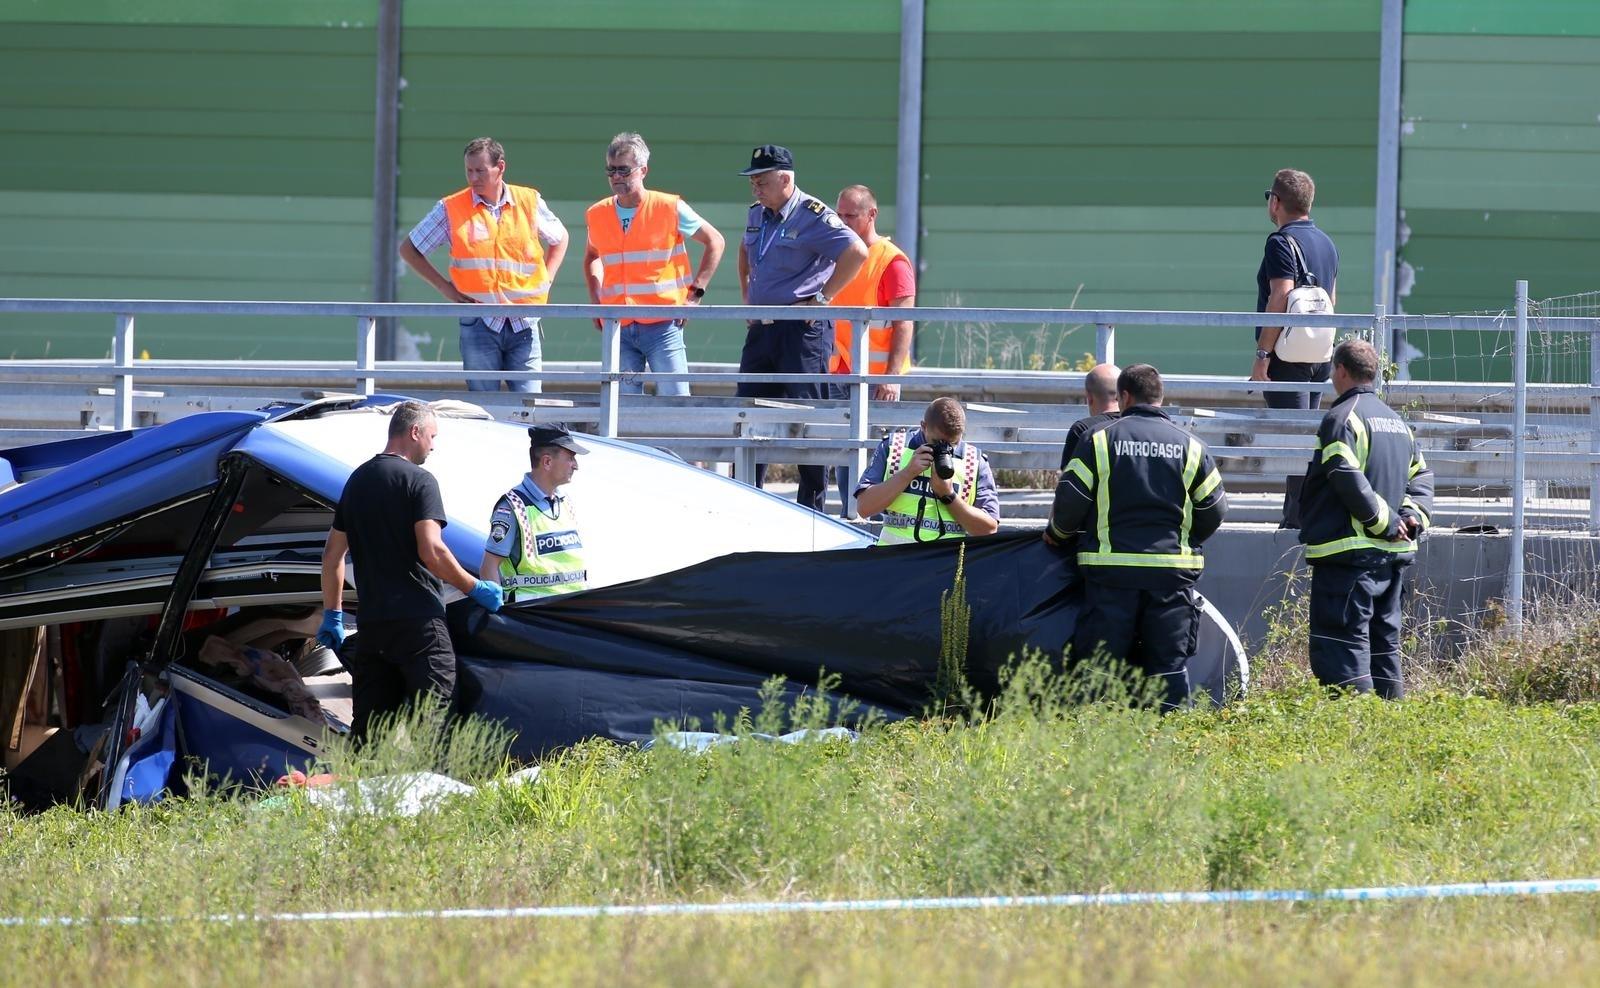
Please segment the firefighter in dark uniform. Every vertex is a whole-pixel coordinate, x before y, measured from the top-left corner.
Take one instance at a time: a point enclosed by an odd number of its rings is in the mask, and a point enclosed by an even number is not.
[[[869,253],[860,239],[828,205],[796,187],[793,156],[786,147],[770,145],[753,149],[749,166],[739,173],[749,178],[754,198],[737,255],[742,297],[745,304],[795,306],[793,318],[750,321],[739,364],[740,373],[828,374],[834,343],[833,322],[807,317],[804,307],[826,305],[851,282]],[[739,397],[785,398],[813,402],[831,394],[826,383],[782,384],[747,382],[736,385]],[[827,469],[820,465],[801,465],[797,503],[822,511]],[[758,463],[754,486],[762,485],[764,466]]]
[[[1193,588],[1205,563],[1199,546],[1220,527],[1227,508],[1219,471],[1202,442],[1171,420],[1160,407],[1164,388],[1158,371],[1143,363],[1125,369],[1116,382],[1122,417],[1085,436],[1059,479],[1045,540],[1055,546],[1077,534],[1077,558],[1084,578],[1084,602],[1071,645],[1075,662],[1097,656],[1131,663],[1162,682],[1164,711],[1186,705],[1190,692],[1187,663],[1195,651],[1201,603]]]
[[[1301,490],[1301,539],[1313,574],[1310,604],[1310,667],[1320,683],[1397,699],[1403,695],[1400,652],[1401,596],[1404,568],[1415,559],[1416,541],[1429,524],[1434,479],[1407,424],[1374,393],[1380,358],[1370,343],[1355,339],[1343,341],[1333,353],[1332,381],[1339,397],[1319,426],[1315,450]]]

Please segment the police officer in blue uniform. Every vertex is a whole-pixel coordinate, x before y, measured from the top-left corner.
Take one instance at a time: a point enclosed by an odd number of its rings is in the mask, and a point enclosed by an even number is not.
[[[517,486],[499,499],[494,508],[479,574],[484,580],[495,580],[504,587],[509,603],[586,589],[587,575],[579,524],[574,510],[560,490],[572,480],[578,469],[578,456],[589,453],[560,423],[530,428],[529,471]]]
[[[769,145],[753,149],[749,166],[739,174],[748,176],[756,202],[752,204],[737,256],[742,298],[749,305],[825,305],[852,280],[867,256],[867,247],[826,203],[801,191],[795,184],[793,155],[786,147]],[[743,373],[827,374],[835,336],[832,320],[808,319],[799,311],[793,319],[751,321],[738,368]],[[784,384],[739,383],[738,396],[819,400],[831,394],[826,383]],[[822,511],[827,471],[822,465],[799,466],[798,503]],[[764,465],[758,465],[755,483],[760,487],[764,474]]]

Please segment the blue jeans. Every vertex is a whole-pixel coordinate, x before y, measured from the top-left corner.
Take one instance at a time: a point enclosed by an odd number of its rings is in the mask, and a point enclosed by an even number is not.
[[[497,333],[481,319],[460,320],[460,348],[464,370],[475,371],[495,370],[536,371],[542,369],[542,349],[538,322],[534,320],[532,328],[513,331],[509,325]],[[542,385],[538,380],[504,381],[507,391],[522,393],[539,393]],[[502,382],[493,380],[468,380],[469,391],[498,391]]]
[[[653,372],[687,372],[688,368],[683,333],[683,322],[679,321],[624,324],[620,332],[620,371],[630,373],[644,372],[647,368]],[[688,381],[659,381],[656,385],[657,396],[690,396]],[[641,381],[624,379],[621,390],[625,394],[642,394],[644,389]]]

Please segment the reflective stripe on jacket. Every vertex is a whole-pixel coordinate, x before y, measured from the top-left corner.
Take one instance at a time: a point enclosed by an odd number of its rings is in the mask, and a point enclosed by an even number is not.
[[[895,544],[918,541],[924,542],[966,537],[966,532],[932,491],[930,471],[925,471],[912,480],[905,490],[894,498],[885,510],[883,527],[878,538],[878,544]],[[959,474],[950,481],[957,497],[970,504],[975,504],[981,453],[971,442],[964,444]],[[906,468],[914,457],[917,450],[908,447],[908,432],[900,431],[892,435],[885,459],[885,479]]]
[[[506,496],[521,533],[521,554],[515,564],[503,557],[499,565],[501,585],[506,589],[509,602],[584,590],[587,583],[587,574],[583,559],[583,549],[575,515],[568,505],[560,518],[552,518],[534,505],[524,503],[513,490]]]
[[[687,300],[687,288],[692,281],[686,246],[678,227],[678,204],[681,197],[647,189],[625,233],[617,213],[614,195],[589,207],[586,218],[589,242],[604,267],[599,301],[604,304],[657,305],[682,305]]]
[[[1400,517],[1414,517],[1424,529],[1430,524],[1433,498],[1433,477],[1413,434],[1402,418],[1378,398],[1371,386],[1351,388],[1333,404],[1319,426],[1314,453],[1301,489],[1301,536],[1308,562],[1335,562],[1359,565],[1414,554],[1416,541],[1391,538],[1398,534]]]
[[[1169,419],[1159,407],[1138,404],[1080,443],[1058,482],[1050,525],[1051,536],[1064,542],[1081,529],[1077,539],[1079,565],[1098,568],[1093,578],[1117,585],[1153,588],[1184,586],[1196,580],[1205,563],[1199,546],[1219,527],[1227,509],[1221,475],[1202,442]]]
[[[505,184],[513,202],[501,210],[498,220],[487,206],[476,206],[470,187],[443,199],[450,238],[450,278],[456,289],[483,303],[539,304],[547,301],[550,285],[544,259],[544,248],[537,231],[538,192],[532,188]]]
[[[884,274],[895,259],[907,256],[885,236],[868,248],[868,257],[852,280],[830,301],[833,306],[878,306],[878,286]],[[868,323],[868,374],[904,373],[905,367],[888,368],[893,329],[889,321],[875,320]],[[835,349],[830,361],[830,373],[851,373],[852,322],[840,319],[835,321]]]

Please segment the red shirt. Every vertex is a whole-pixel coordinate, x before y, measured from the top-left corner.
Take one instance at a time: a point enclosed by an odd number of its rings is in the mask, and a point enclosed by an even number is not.
[[[890,306],[896,299],[915,296],[915,281],[911,266],[905,257],[896,257],[888,265],[878,283],[876,306]]]

